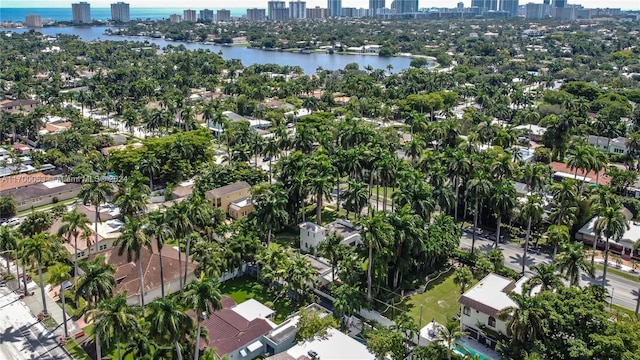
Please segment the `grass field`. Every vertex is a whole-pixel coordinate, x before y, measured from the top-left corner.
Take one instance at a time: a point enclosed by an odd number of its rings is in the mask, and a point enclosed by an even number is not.
[[[249,277],[241,277],[224,282],[220,286],[220,291],[224,294],[229,296],[237,303],[241,303],[249,299],[254,299],[262,303],[271,302],[273,305],[272,309],[276,311],[276,316],[272,319],[276,323],[281,323],[291,314],[297,310],[295,306],[291,304],[289,298],[283,296],[276,301],[276,295],[273,291],[254,279]]]
[[[424,326],[428,322],[434,320],[441,324],[445,324],[450,321],[460,311],[460,306],[457,301],[460,295],[460,287],[453,282],[453,270],[450,270],[431,282],[427,287],[424,293],[416,294],[408,298],[404,305],[410,316],[415,320],[416,324]]]

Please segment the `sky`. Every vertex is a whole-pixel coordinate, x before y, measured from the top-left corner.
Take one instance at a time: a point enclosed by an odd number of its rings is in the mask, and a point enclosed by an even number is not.
[[[72,3],[83,1],[89,2],[93,7],[102,8],[108,7],[111,3],[119,1],[128,2],[132,7],[173,8],[179,7],[199,9],[208,8],[244,8],[257,7],[266,8],[267,0],[237,0],[231,3],[227,1],[203,0],[170,1],[166,0],[77,0],[0,0],[0,7],[15,8],[63,8],[70,7]],[[569,3],[576,3],[588,8],[605,7],[628,9],[640,9],[640,0],[616,0],[604,3],[600,0],[585,0],[575,1],[569,0]],[[419,4],[420,8],[433,7],[454,7],[459,0],[420,0]],[[349,7],[364,8],[368,7],[368,0],[343,0],[343,7]],[[307,0],[307,7],[314,7],[316,6],[327,7],[327,0]],[[543,0],[520,0],[521,4],[532,2],[541,3]],[[463,0],[466,6],[470,6],[471,0]],[[388,8],[393,0],[386,0]]]

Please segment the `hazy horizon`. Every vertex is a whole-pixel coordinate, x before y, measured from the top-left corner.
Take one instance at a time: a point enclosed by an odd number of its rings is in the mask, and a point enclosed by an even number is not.
[[[191,9],[218,8],[266,8],[268,0],[240,0],[233,3],[233,6],[229,6],[229,3],[220,1],[218,5],[215,1],[205,0],[191,0],[187,2],[175,4],[175,2],[151,0],[131,0],[123,2],[129,3],[131,7],[144,8],[178,8]],[[72,3],[80,2],[82,0],[47,1],[45,0],[34,0],[26,2],[23,0],[2,0],[2,5],[0,8],[70,8]],[[603,6],[601,1],[595,0],[584,0],[580,1],[571,1],[570,4],[579,4],[587,8],[601,8],[605,7],[626,9],[633,10],[640,8],[640,1],[636,0],[619,0]],[[455,7],[459,0],[430,1],[422,0],[419,3],[419,8],[446,7]],[[344,7],[368,8],[368,0],[343,0],[342,5]],[[108,8],[111,4],[121,0],[104,0],[92,1],[84,0],[90,3],[92,7],[99,8]],[[307,7],[313,7],[318,6],[323,7],[327,6],[327,0],[306,0]],[[537,3],[542,3],[542,0],[521,0],[520,5],[532,2]],[[471,0],[464,0],[465,7],[470,6]],[[386,0],[386,5],[388,8],[393,0]]]

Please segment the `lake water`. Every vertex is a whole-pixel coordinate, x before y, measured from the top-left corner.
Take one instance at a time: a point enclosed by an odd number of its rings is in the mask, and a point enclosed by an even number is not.
[[[265,51],[246,47],[232,46],[207,45],[199,43],[188,43],[159,39],[136,37],[108,36],[104,34],[106,27],[47,27],[36,30],[47,35],[66,34],[77,35],[84,41],[103,40],[109,40],[113,41],[126,40],[154,43],[161,47],[169,45],[177,46],[182,45],[191,50],[200,49],[206,49],[216,52],[222,51],[222,57],[226,59],[238,59],[245,65],[274,63],[281,65],[300,66],[306,74],[314,74],[319,67],[328,70],[343,69],[347,64],[356,63],[362,68],[369,65],[376,69],[382,69],[386,71],[388,65],[392,65],[395,72],[409,67],[411,59],[407,57],[381,57],[374,55],[305,54],[273,51]],[[22,29],[3,29],[8,31],[21,33],[29,30],[22,27]]]

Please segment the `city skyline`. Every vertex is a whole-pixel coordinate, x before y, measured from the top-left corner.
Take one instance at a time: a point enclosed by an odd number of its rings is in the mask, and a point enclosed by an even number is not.
[[[267,0],[240,0],[235,3],[233,7],[230,7],[228,3],[221,2],[217,4],[209,0],[191,0],[184,6],[176,7],[175,2],[151,0],[133,0],[127,1],[132,7],[145,8],[171,8],[200,9],[209,8],[213,9],[224,8],[267,8]],[[57,1],[37,0],[29,1],[29,6],[25,6],[24,0],[3,0],[2,7],[9,8],[70,8],[72,3],[76,3],[78,1],[70,0]],[[597,0],[576,0],[567,2],[570,4],[578,4],[588,8],[601,8],[605,7],[627,9],[640,9],[640,2],[637,0],[619,0],[612,3],[608,3],[604,7],[602,2]],[[419,8],[430,8],[434,7],[441,8],[454,8],[460,0],[449,0],[439,1],[419,0]],[[369,0],[342,0],[342,7],[368,8]],[[113,0],[97,0],[95,1],[87,1],[95,8],[109,8],[111,4],[117,2]],[[307,1],[307,8],[312,8],[318,6],[327,8],[327,0],[311,0]],[[535,0],[531,1],[525,0],[520,2],[520,6],[531,2],[536,3],[542,3],[542,0]],[[462,1],[466,7],[471,7],[471,0]],[[391,6],[391,1],[387,1],[386,7]]]

